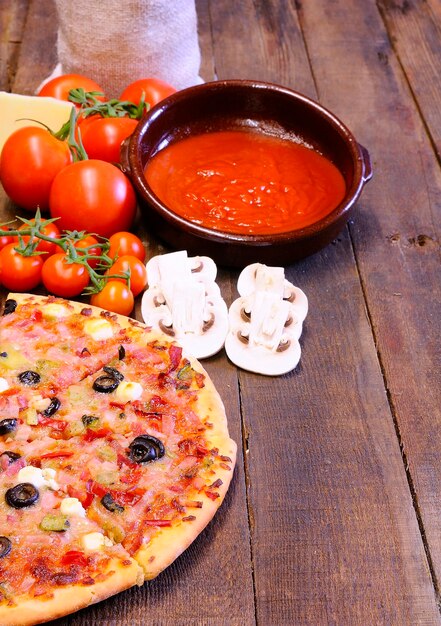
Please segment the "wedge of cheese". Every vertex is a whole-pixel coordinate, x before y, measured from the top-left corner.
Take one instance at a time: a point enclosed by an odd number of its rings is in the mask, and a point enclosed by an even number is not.
[[[30,96],[4,92],[0,91],[0,153],[5,142],[11,133],[24,126],[39,126],[38,122],[45,124],[52,130],[56,132],[60,129],[62,125],[68,121],[73,105],[72,103],[67,102],[48,97]]]

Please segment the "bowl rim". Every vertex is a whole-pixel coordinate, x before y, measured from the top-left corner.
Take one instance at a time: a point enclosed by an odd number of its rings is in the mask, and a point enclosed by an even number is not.
[[[182,89],[170,95],[149,110],[142,118],[129,140],[125,161],[129,175],[138,191],[146,196],[150,207],[164,219],[175,227],[185,230],[189,235],[220,242],[228,241],[242,245],[274,245],[307,239],[333,226],[338,222],[345,219],[346,214],[350,211],[357,200],[365,184],[372,175],[368,151],[356,141],[352,132],[335,114],[318,102],[299,92],[276,83],[254,80],[228,79],[212,81]],[[344,199],[330,213],[313,223],[304,227],[279,233],[253,235],[253,234],[234,233],[206,227],[192,222],[167,207],[148,185],[141,162],[141,141],[150,126],[163,112],[171,107],[178,106],[180,102],[201,93],[239,88],[275,91],[295,99],[312,109],[317,115],[326,120],[340,136],[348,149],[354,168],[354,174],[351,186],[347,188]]]

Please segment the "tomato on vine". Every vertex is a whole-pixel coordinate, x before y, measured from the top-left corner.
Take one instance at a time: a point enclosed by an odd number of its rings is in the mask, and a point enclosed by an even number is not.
[[[145,289],[147,282],[147,271],[144,263],[135,256],[125,255],[119,257],[115,263],[106,271],[106,275],[123,274],[129,271],[130,275],[130,289],[135,297]],[[116,279],[121,282],[127,282],[123,279]]]
[[[25,292],[34,289],[41,281],[43,263],[43,259],[41,255],[31,255],[27,256],[23,255],[15,249],[16,243],[8,243],[0,252],[0,262],[2,277],[2,283],[7,289],[20,292]]]
[[[120,150],[122,142],[133,133],[138,123],[137,120],[126,117],[100,117],[94,119],[94,115],[91,122],[87,123],[87,117],[81,128],[83,146],[90,159],[99,159],[113,163],[118,163],[120,160]],[[82,127],[86,124],[85,128]]]
[[[152,107],[165,98],[177,91],[174,87],[162,80],[153,77],[151,78],[139,79],[130,84],[124,89],[119,98],[122,101],[128,101],[139,104],[144,95],[144,101]]]
[[[80,253],[89,255],[96,258],[89,258],[87,261],[88,265],[93,268],[96,268],[99,263],[98,257],[102,254],[102,249],[97,238],[93,235],[86,234],[75,242],[74,246],[78,251]]]
[[[87,77],[77,74],[65,74],[52,79],[42,86],[37,95],[40,96],[47,96],[62,100],[69,100],[69,92],[73,89],[84,89],[85,92],[92,92],[102,94],[96,98],[104,101],[105,97],[101,86],[91,79]]]
[[[97,306],[109,311],[123,315],[129,315],[133,309],[134,305],[134,297],[132,292],[124,282],[120,282],[116,280],[108,280],[104,287],[99,293],[93,294],[90,301],[93,306]]]
[[[61,251],[56,242],[49,241],[42,239],[37,239],[37,244],[35,250],[38,252],[44,252],[44,259],[58,251]],[[59,239],[61,234],[55,222],[47,221],[44,226],[41,227],[41,233],[52,240]],[[28,220],[19,227],[18,232],[28,230],[31,225],[35,225],[36,221],[36,217]],[[22,235],[23,244],[28,244],[31,238],[30,235]],[[18,237],[14,238],[18,241]]]
[[[65,253],[56,253],[48,258],[43,264],[41,276],[43,284],[48,291],[53,294],[62,297],[73,297],[81,294],[89,283],[89,272],[84,264],[69,262]]]
[[[0,235],[0,251],[7,245],[10,243],[14,243],[15,239],[16,238],[12,235],[4,234],[5,235]],[[8,226],[4,226],[3,225],[2,230],[6,231],[10,231],[12,229]]]
[[[143,244],[140,238],[130,232],[123,231],[115,233],[109,237],[109,241],[110,247],[108,252],[108,256],[113,259],[120,256],[127,255],[135,256],[142,261],[145,261],[146,252]]]
[[[99,160],[91,159],[73,163],[59,172],[53,182],[50,193],[49,205],[51,216],[60,218],[58,223],[61,229],[93,232],[104,237],[108,237],[117,231],[129,229],[135,216],[136,208],[136,198],[134,190],[129,180],[115,165]]]
[[[38,206],[42,210],[47,210],[49,206],[49,196],[52,183],[56,175],[72,161],[68,143],[57,138],[46,128],[30,126],[18,129],[9,136],[2,149],[0,164],[0,180],[7,195],[17,204],[27,210],[35,211]]]

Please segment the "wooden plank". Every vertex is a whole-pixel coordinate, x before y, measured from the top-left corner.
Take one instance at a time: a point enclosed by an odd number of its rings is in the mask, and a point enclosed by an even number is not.
[[[248,445],[249,499],[253,533],[252,540],[258,622],[264,624],[439,624],[439,613],[390,410],[349,239],[345,231],[335,244],[312,258],[287,269],[288,278],[306,290],[312,304],[302,340],[303,358],[296,371],[284,377],[273,379],[240,373],[242,408]],[[301,16],[314,73],[322,101],[358,121],[358,102],[374,124],[381,103],[346,97],[352,91],[340,79],[342,66],[351,81],[368,81],[376,71],[374,49],[377,38],[383,35],[376,7],[339,1],[331,3],[306,2]],[[288,77],[302,76],[308,88],[312,86],[306,54],[296,50],[285,66],[280,55],[270,55],[295,20],[291,4],[265,2],[265,18],[260,11],[264,3],[244,2],[222,21],[226,7],[212,2],[212,13],[216,16],[215,39],[215,64],[220,78],[247,75],[282,82]],[[378,36],[366,31],[366,21],[372,19]],[[348,15],[356,21],[358,31],[348,30]],[[278,14],[269,30],[267,15]],[[364,198],[358,211],[368,210]],[[366,140],[371,126],[365,122]],[[237,59],[245,63],[236,69]]]
[[[141,589],[133,589],[66,618],[54,621],[56,625],[119,624],[144,625],[147,621],[156,625],[169,624],[171,619],[175,625],[204,624],[250,626],[255,623],[254,599],[249,546],[250,545],[241,438],[242,437],[236,368],[228,364],[224,353],[210,359],[206,365],[225,403],[232,437],[238,442],[238,462],[233,482],[221,509],[207,528],[181,557],[155,580],[147,583]],[[33,93],[37,85],[50,71],[56,59],[54,47],[56,24],[51,0],[44,0],[32,4],[27,22],[14,89],[22,93]],[[200,19],[201,44],[205,60],[205,76],[210,76],[211,43],[209,14],[205,12],[206,19]],[[148,258],[166,249],[148,234],[148,227],[138,222],[137,228],[147,246]],[[227,272],[219,272],[219,283],[227,298],[231,291],[231,279]],[[17,208],[8,204],[3,210],[3,215],[15,212]],[[139,298],[135,313],[140,320]],[[241,601],[237,603],[237,591],[240,587]]]
[[[17,57],[21,42],[22,34],[29,3],[29,0],[18,0],[17,2],[9,3],[2,2],[0,5],[0,90],[9,91],[15,74],[17,62]]]
[[[13,86],[15,92],[24,94],[33,95],[41,81],[48,76],[57,63],[56,48],[56,28],[57,22],[56,9],[52,0],[35,1],[31,0],[27,21],[19,56],[17,71]]]
[[[404,454],[403,460],[409,466],[409,481],[416,494],[415,505],[427,541],[437,594],[441,562],[439,509],[441,476],[438,458],[441,443],[439,429],[435,426],[441,399],[439,384],[441,365],[439,360],[437,320],[441,319],[439,250],[441,206],[439,169],[428,139],[374,3],[333,2],[332,15],[323,15],[323,3],[316,0],[303,4],[302,16],[309,53],[322,100],[348,122],[361,142],[368,146],[374,158],[375,178],[365,191],[361,205],[351,227],[361,277],[393,413]],[[329,79],[337,66],[339,76],[338,91]],[[348,35],[347,15],[351,14],[351,30]],[[324,53],[332,47],[332,57]],[[388,60],[386,68],[384,63],[385,54]]]
[[[407,0],[403,2],[397,2],[393,0],[379,0],[379,5],[394,49],[397,53],[413,93],[417,101],[438,153],[441,157],[441,93],[439,88],[441,67],[441,5],[439,0]],[[388,54],[379,52],[382,61],[387,67],[388,61]]]
[[[296,14],[295,3],[285,0],[275,2],[263,0],[245,0],[234,3],[234,10],[229,2],[212,0],[209,4],[212,17],[216,75],[221,79],[248,79],[277,82],[310,96],[315,93],[314,86]]]

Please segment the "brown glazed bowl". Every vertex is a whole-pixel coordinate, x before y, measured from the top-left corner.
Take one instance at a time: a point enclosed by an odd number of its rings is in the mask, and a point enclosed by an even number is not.
[[[212,257],[220,266],[241,267],[256,262],[272,265],[286,265],[318,251],[334,239],[347,222],[364,185],[373,176],[368,151],[356,142],[354,137],[341,121],[319,104],[301,94],[278,85],[253,81],[228,80],[210,82],[180,91],[168,97],[151,109],[138,125],[128,143],[123,147],[121,156],[122,166],[133,182],[147,228],[174,249],[186,249],[190,255],[206,255]],[[247,235],[222,232],[194,224],[170,210],[151,190],[143,173],[147,162],[156,152],[169,144],[194,134],[223,130],[242,129],[247,127],[264,132],[294,133],[333,162],[341,172],[346,182],[347,191],[344,199],[334,211],[310,226],[292,231],[269,235]]]

